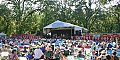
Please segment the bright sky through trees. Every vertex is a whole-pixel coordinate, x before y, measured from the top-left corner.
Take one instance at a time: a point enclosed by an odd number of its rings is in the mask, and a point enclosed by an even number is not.
[[[89,33],[120,33],[120,3],[119,5],[120,0],[112,0],[111,2],[107,0],[72,0],[68,0],[64,2],[59,1],[41,0],[35,1],[35,0],[30,1],[26,0],[15,0],[9,1],[9,3],[7,3],[8,1],[4,0],[0,0],[0,32],[3,32],[7,34],[7,35],[16,34],[27,34],[42,33],[44,27],[49,24],[57,20],[58,20],[70,23],[83,27],[87,28],[89,31]]]
[[[107,7],[107,8],[112,5],[115,5],[120,3],[120,0],[114,0],[109,3],[104,6]],[[92,4],[91,8],[93,8],[93,10],[96,6],[96,4]],[[90,0],[94,2],[97,1],[99,0],[97,0]],[[0,3],[3,1],[5,0],[0,0]],[[87,2],[88,2],[88,0],[84,0]],[[35,7],[38,5],[33,5]],[[72,7],[73,9],[75,8],[73,7]],[[60,1],[62,1],[60,0],[58,0]],[[62,0],[63,1],[65,0]]]

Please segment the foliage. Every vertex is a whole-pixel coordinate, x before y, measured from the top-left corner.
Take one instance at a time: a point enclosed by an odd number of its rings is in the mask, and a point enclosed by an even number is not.
[[[10,0],[6,1],[2,1],[2,4],[0,4],[0,32],[3,32],[7,34],[7,35],[16,34],[32,34],[34,33],[39,34],[37,33],[42,32],[43,28],[44,27],[49,24],[57,20],[61,20],[62,21],[67,22],[84,27],[88,29],[90,33],[119,33],[120,31],[120,4],[115,5],[111,5],[111,7],[105,8],[104,8],[106,4],[110,3],[112,1],[110,0],[99,0],[95,2],[88,0],[88,2],[85,1],[87,0]],[[95,4],[96,6],[96,8],[91,8],[92,4]]]

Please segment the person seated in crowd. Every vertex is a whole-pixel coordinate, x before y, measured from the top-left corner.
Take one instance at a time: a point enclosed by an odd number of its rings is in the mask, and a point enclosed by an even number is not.
[[[19,47],[17,51],[18,57],[22,57],[23,56],[22,53],[23,53]]]
[[[42,44],[40,48],[41,49],[44,54],[45,52],[45,46]]]
[[[4,51],[5,47],[3,44],[2,46],[1,49],[2,47],[1,52]]]
[[[86,48],[90,48],[90,46],[88,44],[84,47]]]
[[[41,59],[42,55],[43,57],[43,52],[41,50],[39,46],[37,46],[37,47],[34,51],[34,60],[38,60]]]
[[[56,60],[60,60],[60,56],[59,49],[56,49],[55,52],[54,57]]]
[[[18,49],[17,45],[14,45],[13,49],[19,50]]]
[[[91,55],[90,56],[88,60],[96,60],[97,56],[96,57],[95,52],[97,51],[93,50]]]
[[[67,54],[63,54],[61,51],[60,54],[61,60],[68,60],[67,56],[69,56]]]
[[[68,47],[65,47],[64,52],[65,55],[69,55],[69,51]]]
[[[47,51],[45,53],[45,59],[48,60],[52,59],[53,57],[52,45],[51,47],[50,45],[47,49]]]
[[[97,60],[119,60],[117,56],[116,55],[116,51],[115,53],[114,51],[112,56],[108,54],[107,55],[104,49],[101,53],[101,55],[97,57]]]
[[[13,46],[13,41],[10,41],[9,44],[12,48]]]
[[[116,51],[114,51],[112,56],[112,60],[119,60],[119,58],[115,55],[117,54]]]
[[[106,60],[111,60],[111,56],[110,55],[106,55]]]
[[[79,43],[78,48],[80,48],[84,49],[84,47],[80,44]]]
[[[77,57],[80,58],[85,58],[85,55],[82,54],[82,51],[79,51]]]
[[[24,47],[23,53],[27,53],[27,47]]]
[[[9,55],[9,60],[19,60],[17,53],[17,50],[12,50],[12,53],[13,54]]]
[[[33,60],[34,57],[33,56],[34,54],[32,49],[30,49],[30,51],[28,53],[27,57],[29,60]]]
[[[112,48],[113,47],[109,42],[108,47],[108,48]]]
[[[103,52],[101,51],[105,50],[102,45],[100,49],[99,47],[99,52]],[[102,53],[98,54],[101,55],[101,54]]]
[[[120,46],[119,46],[116,52],[117,52],[117,56],[120,57]]]
[[[7,59],[9,55],[9,53],[7,49],[8,48],[4,48],[2,52],[0,54],[2,55],[0,56],[4,58],[2,59]]]

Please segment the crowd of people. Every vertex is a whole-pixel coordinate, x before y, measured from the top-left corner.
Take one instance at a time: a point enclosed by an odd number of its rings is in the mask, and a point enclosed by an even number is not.
[[[44,60],[120,60],[120,43],[112,41],[111,42],[109,41],[102,41],[100,42],[96,40],[92,41],[94,40],[76,40],[68,39],[70,40],[64,39],[24,39],[20,38],[20,39],[15,38],[11,38],[3,39],[1,37],[0,42],[0,59],[3,60],[25,60],[25,59],[27,60],[41,60],[39,59]],[[22,58],[26,58],[24,59]]]

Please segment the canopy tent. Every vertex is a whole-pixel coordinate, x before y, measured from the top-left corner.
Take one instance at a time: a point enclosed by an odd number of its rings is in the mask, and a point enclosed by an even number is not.
[[[43,32],[46,34],[50,33],[50,30],[53,29],[61,29],[74,28],[75,32],[77,30],[81,30],[82,33],[82,29],[86,31],[89,31],[87,29],[73,24],[64,22],[58,20],[48,25],[43,28]]]
[[[0,36],[6,36],[6,34],[2,32],[1,34],[0,32]]]
[[[74,24],[63,22],[58,20],[52,23],[53,24],[48,25],[45,27],[44,28],[44,29],[48,28],[46,29],[50,28],[54,28],[65,27],[74,27],[83,28],[76,25],[72,25]]]

